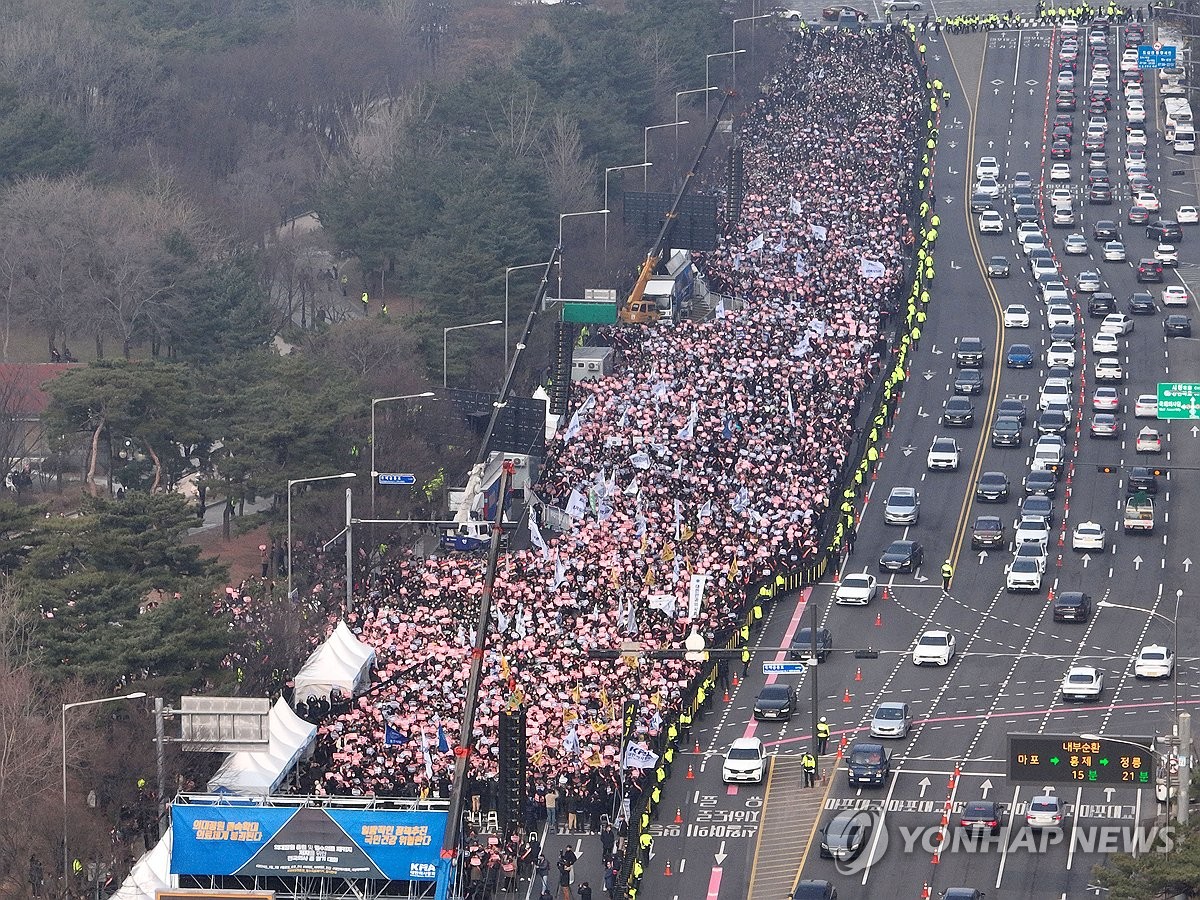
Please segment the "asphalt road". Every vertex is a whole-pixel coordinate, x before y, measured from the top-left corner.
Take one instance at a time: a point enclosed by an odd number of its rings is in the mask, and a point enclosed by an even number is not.
[[[1023,448],[993,448],[986,441],[995,405],[1005,397],[1020,398],[1034,419],[1049,338],[1044,311],[1015,238],[1010,202],[1002,196],[1006,233],[980,236],[967,203],[976,158],[997,156],[1004,180],[1023,170],[1050,190],[1044,149],[1047,117],[1054,117],[1050,30],[929,38],[930,69],[954,95],[942,121],[936,171],[940,233],[931,312],[889,444],[863,511],[856,547],[843,571],[875,573],[878,554],[893,538],[910,537],[925,545],[925,565],[917,573],[880,578],[890,595],[866,608],[833,606],[831,582],[772,609],[749,675],[697,728],[701,753],[681,758],[696,777],[670,780],[644,894],[651,897],[783,898],[760,888],[793,847],[799,860],[816,827],[847,807],[873,809],[874,833],[867,852],[851,866],[836,866],[810,849],[802,877],[830,879],[843,897],[916,898],[957,886],[976,887],[995,899],[1089,897],[1092,867],[1105,859],[1095,826],[1145,827],[1161,814],[1152,786],[1106,788],[1086,781],[1053,785],[1071,807],[1064,840],[1033,839],[1023,823],[1026,804],[1042,787],[1009,783],[1005,768],[1009,732],[1158,736],[1169,732],[1175,688],[1170,681],[1144,682],[1133,678],[1133,660],[1144,643],[1172,644],[1177,589],[1191,593],[1189,569],[1200,553],[1186,519],[1200,492],[1200,438],[1188,422],[1156,423],[1166,440],[1161,456],[1134,458],[1134,436],[1146,422],[1133,417],[1133,400],[1162,381],[1200,380],[1198,342],[1162,337],[1163,311],[1138,318],[1122,345],[1121,436],[1109,442],[1090,438],[1094,320],[1086,317],[1086,296],[1073,291],[1079,271],[1097,270],[1122,311],[1130,292],[1162,286],[1135,284],[1135,262],[1155,249],[1141,227],[1126,224],[1124,103],[1115,100],[1108,146],[1116,198],[1111,207],[1082,204],[1084,171],[1079,146],[1088,115],[1075,113],[1076,157],[1069,163],[1082,224],[1046,231],[1079,311],[1074,417],[1067,435],[1069,483],[1059,483],[1046,579],[1039,594],[1006,594],[1004,587],[1009,550],[971,551],[968,532],[975,514],[998,513],[1013,527],[1031,454],[1031,426]],[[891,742],[894,775],[883,789],[850,788],[832,753],[822,758],[823,783],[810,793],[794,788],[794,760],[810,744],[811,676],[794,677],[803,702],[789,723],[752,723],[752,701],[765,680],[759,665],[815,617],[833,633],[836,651],[817,671],[817,700],[839,740],[860,737],[880,700],[908,701],[916,719],[908,738]],[[973,429],[944,429],[938,416],[953,388],[955,341],[967,334],[981,337],[989,350]],[[1152,535],[1125,536],[1119,519],[1127,466],[1148,463],[1170,467],[1158,489],[1158,525]],[[1148,122],[1150,173],[1166,211],[1196,200],[1193,158],[1171,158],[1156,112]],[[720,756],[733,738],[757,733],[775,756],[776,775],[766,786],[727,787],[720,780]],[[1008,803],[1011,812],[996,843],[977,853],[947,844],[964,802],[985,797]],[[1185,594],[1180,608],[1178,693],[1181,708],[1196,709],[1195,650],[1200,634],[1193,598]],[[944,627],[956,636],[957,655],[946,668],[915,668],[907,655],[919,632]],[[1098,702],[1064,704],[1057,686],[1071,664],[1097,665],[1107,676]],[[1134,607],[1100,607],[1086,624],[1052,622],[1049,591],[1083,590],[1094,600]],[[882,523],[883,500],[894,485],[914,485],[923,495],[920,522],[909,529]],[[927,472],[924,453],[938,433],[957,437],[964,454],[957,473]],[[1089,231],[1097,218],[1116,219],[1131,262],[1105,262]],[[1016,489],[1005,506],[975,503],[972,489],[980,471],[1003,470]],[[1086,519],[1104,524],[1110,537],[1105,553],[1072,553],[1070,529]],[[1181,267],[1165,279],[1200,287],[1195,250],[1200,228],[1185,225]],[[1016,341],[1032,344],[1039,359],[1032,369],[1004,368],[1004,348]],[[1032,328],[1003,330],[1000,311],[1009,303],[1026,304]],[[982,267],[996,253],[1011,259],[1013,277],[988,281]],[[1073,231],[1089,235],[1089,255],[1068,257],[1060,250]],[[949,557],[957,569],[949,594],[942,592],[938,568]],[[1115,28],[1108,42],[1114,70],[1123,45]],[[878,658],[859,659],[850,651],[870,645]],[[1158,97],[1148,90],[1146,108],[1157,110]],[[816,823],[805,812],[819,804]]]

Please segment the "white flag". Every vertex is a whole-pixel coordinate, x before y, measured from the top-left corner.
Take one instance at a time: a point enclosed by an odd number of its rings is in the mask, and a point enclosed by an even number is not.
[[[567,753],[575,754],[580,752],[580,743],[576,728],[572,727],[566,734],[563,739],[562,746],[563,751]]]
[[[821,241],[827,241],[827,229],[823,226],[814,223],[809,226],[811,234],[817,239]]]
[[[636,469],[644,470],[650,468],[651,461],[648,455],[643,451],[638,451],[629,457],[630,462]]]
[[[625,496],[636,496],[640,490],[640,481],[639,476],[634,476],[629,485],[622,491]]]
[[[427,735],[422,731],[421,738],[421,747],[423,752],[425,769],[427,779],[433,780],[433,762]]]
[[[760,233],[758,236],[751,240],[747,246],[747,250],[750,252],[757,252],[763,250],[765,243],[765,233]]]
[[[804,275],[808,271],[808,267],[803,255],[798,253],[795,258],[795,270],[797,275]]]
[[[587,509],[587,500],[584,494],[578,488],[574,488],[570,494],[565,512],[573,519],[577,520],[582,519]]]
[[[789,416],[790,425],[794,428],[796,424],[795,417],[795,412],[792,394],[790,388],[787,393],[787,408]]]
[[[789,198],[789,209],[792,214],[799,215],[802,213],[802,207],[800,201],[794,197]]]
[[[531,515],[529,519],[530,537],[531,543],[541,551],[544,560],[549,560],[551,555],[549,548],[542,535],[535,516]]]
[[[711,499],[708,499],[699,509],[697,515],[698,519],[712,518],[713,514],[713,508]]]
[[[552,585],[553,589],[557,589],[565,580],[567,569],[566,565],[562,562],[561,557],[556,557],[555,564],[554,580]]]
[[[690,440],[693,438],[694,430],[698,417],[698,404],[694,401],[691,406],[691,410],[687,421],[681,430],[677,433],[677,437],[683,440]]]
[[[631,742],[627,747],[623,763],[626,768],[653,769],[657,764],[659,759],[658,755],[642,746]]]
[[[860,260],[860,273],[863,277],[872,279],[885,277],[886,272],[882,262],[867,259],[863,256]]]
[[[676,599],[674,595],[668,594],[651,594],[648,598],[650,608],[661,612],[670,617],[674,617],[676,608]]]

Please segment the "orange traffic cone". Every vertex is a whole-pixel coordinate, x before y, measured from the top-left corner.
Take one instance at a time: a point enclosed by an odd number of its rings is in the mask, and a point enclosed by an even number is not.
[[[672,870],[670,860],[668,859],[665,866],[664,877],[672,877]]]
[[[851,702],[851,697],[850,693],[847,688],[844,693],[843,699],[843,703],[847,704]]]
[[[682,824],[683,823],[681,812],[681,808],[677,808],[677,812],[674,820],[674,824]]]
[[[723,696],[723,702],[728,703],[730,702],[730,695],[728,689],[725,689]]]
[[[839,583],[839,574],[836,568],[833,573],[833,583],[835,584]]]
[[[889,600],[889,589],[885,586],[882,592],[882,600]]]
[[[698,737],[695,742],[694,749],[694,753],[698,754],[702,753]]]
[[[878,612],[875,621],[875,627],[882,627],[882,623],[881,614]]]
[[[861,666],[856,669],[855,682],[862,682]]]
[[[732,676],[732,684],[735,689],[739,686],[739,679],[736,671]]]
[[[691,780],[695,778],[692,765],[689,763],[687,774],[685,778]]]

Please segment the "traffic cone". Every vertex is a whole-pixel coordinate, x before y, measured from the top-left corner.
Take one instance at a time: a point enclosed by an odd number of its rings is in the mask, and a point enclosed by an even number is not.
[[[732,684],[735,689],[739,686],[739,680],[738,676],[735,671],[732,676]]]
[[[885,586],[882,592],[882,599],[886,601],[889,599],[889,589]]]
[[[855,680],[857,682],[861,682],[862,678],[861,667],[857,667],[856,671]]]
[[[882,623],[881,614],[878,612],[875,621],[875,627],[882,627]]]
[[[847,704],[851,702],[851,697],[850,693],[847,688],[844,693],[843,699],[843,703]]]
[[[839,583],[839,574],[837,569],[835,567],[833,574],[833,583],[835,584]]]
[[[672,877],[672,869],[671,864],[669,859],[668,859],[665,866],[664,877]]]
[[[689,763],[687,774],[685,778],[691,780],[695,778],[692,765]]]
[[[872,468],[872,474],[871,479],[872,481],[876,481],[878,480],[877,469]]]
[[[681,808],[677,808],[677,812],[674,820],[674,824],[682,824],[683,823],[681,812]]]
[[[728,703],[730,702],[730,695],[728,689],[725,689],[723,696],[723,702]]]
[[[695,742],[693,753],[697,754],[702,753],[698,737]]]
[[[923,886],[921,896],[921,900],[930,900],[931,894],[931,889],[928,883],[924,883]]]

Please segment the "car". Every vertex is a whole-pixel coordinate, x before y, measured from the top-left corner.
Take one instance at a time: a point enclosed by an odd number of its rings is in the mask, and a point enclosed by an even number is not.
[[[912,664],[919,666],[930,664],[941,666],[945,666],[949,664],[956,652],[955,639],[953,634],[947,630],[931,629],[923,632],[917,639],[912,651]]]
[[[1073,93],[1060,91],[1056,93],[1055,105],[1055,109],[1059,111],[1075,111],[1077,107],[1077,102]]]
[[[1122,382],[1124,378],[1124,372],[1118,359],[1110,357],[1101,357],[1094,364],[1094,377],[1097,382],[1109,383]]]
[[[1000,186],[998,182],[994,177],[987,176],[978,179],[975,186],[975,192],[983,194],[992,198],[999,198],[1000,190]]]
[[[1004,311],[1004,328],[1028,328],[1030,324],[1029,313],[1028,308],[1021,304],[1009,304]]]
[[[971,540],[971,549],[979,549],[991,547],[1001,547],[1006,543],[1004,523],[999,516],[989,515],[981,515],[976,517],[972,525]]]
[[[1071,298],[1064,283],[1056,278],[1052,278],[1041,282],[1040,286],[1043,302],[1049,306],[1065,306],[1070,309]]]
[[[924,9],[924,5],[923,0],[888,0],[884,4],[884,8],[885,12],[909,11],[918,12]]]
[[[1093,666],[1080,665],[1070,667],[1063,679],[1060,690],[1063,700],[1094,700],[1099,698],[1103,692],[1104,682],[1104,673]]]
[[[885,738],[903,738],[907,736],[913,720],[910,704],[904,702],[883,702],[877,706],[869,727],[869,732],[872,737]]]
[[[890,765],[891,755],[881,744],[857,740],[850,748],[846,757],[847,775],[850,786],[866,785],[881,786],[886,783],[890,775]]]
[[[1164,335],[1168,337],[1191,337],[1192,332],[1191,319],[1189,316],[1178,314],[1170,314],[1165,317],[1163,325],[1164,331]]]
[[[1067,236],[1064,241],[1063,246],[1064,253],[1068,255],[1086,255],[1089,251],[1089,247],[1087,239],[1084,235],[1078,233],[1074,233]]]
[[[878,565],[880,572],[914,572],[921,564],[923,560],[923,548],[919,542],[912,540],[895,540],[887,547],[879,559]]]
[[[973,427],[975,412],[974,406],[966,396],[954,395],[945,402],[943,413],[941,417],[941,424],[948,427]]]
[[[813,653],[814,635],[811,627],[806,626],[797,630],[789,646],[789,658],[793,660],[806,660],[812,657]],[[831,632],[826,628],[818,628],[815,636],[816,656],[818,663],[826,662],[833,648],[833,640]]]
[[[1077,277],[1076,282],[1077,289],[1082,292],[1092,293],[1098,291],[1101,286],[1101,279],[1099,273],[1094,271],[1081,271]]]
[[[1126,314],[1117,313],[1113,313],[1106,316],[1099,325],[1099,331],[1121,336],[1127,335],[1133,331],[1135,326],[1134,320]]]
[[[927,455],[927,468],[931,470],[957,470],[960,460],[960,452],[956,440],[939,436],[934,438]]]
[[[1050,138],[1053,143],[1065,143],[1069,145],[1073,140],[1073,128],[1068,125],[1054,125]]]
[[[1050,145],[1050,158],[1056,160],[1070,160],[1073,155],[1072,145],[1068,140],[1062,139],[1054,139]]]
[[[873,818],[855,809],[847,809],[836,813],[820,830],[819,854],[821,858],[830,858],[843,862],[855,859],[865,847],[872,830]]]
[[[1133,205],[1128,210],[1126,217],[1128,223],[1134,225],[1144,225],[1149,219],[1150,211],[1143,206]]]
[[[761,783],[764,777],[767,764],[767,758],[762,740],[757,737],[742,737],[734,740],[725,755],[722,767],[722,778],[725,783],[742,782]]]
[[[1024,188],[1028,189],[1032,188],[1033,178],[1030,172],[1024,171],[1019,171],[1014,174],[1012,181],[1012,185],[1014,189]],[[1067,115],[1065,118],[1070,122],[1073,118]]]
[[[1143,647],[1140,652],[1135,663],[1134,672],[1136,678],[1140,679],[1149,678],[1155,679],[1172,677],[1174,666],[1174,655],[1170,649],[1164,646],[1151,644]]]
[[[869,15],[865,12],[854,7],[847,5],[836,4],[822,8],[822,18],[828,21],[838,21],[843,15],[848,14],[853,15],[861,21],[869,20]],[[796,13],[796,21],[803,20],[803,13]],[[790,10],[785,10],[790,13],[796,11]],[[787,16],[787,18],[792,18],[792,16]]]
[[[1063,435],[1071,424],[1069,408],[1055,405],[1041,412],[1035,425],[1039,435],[1050,434]]]
[[[1027,187],[1014,187],[1011,192],[1011,201],[1014,209],[1014,213],[1021,207],[1028,206],[1032,206],[1036,207],[1037,201],[1031,188]],[[1034,217],[1020,220],[1023,222],[1034,222],[1038,221],[1038,215]]]
[[[1161,296],[1162,302],[1164,306],[1186,306],[1190,304],[1190,295],[1185,285],[1169,285],[1163,288]]]
[[[1115,334],[1103,331],[1096,334],[1092,340],[1092,353],[1095,355],[1107,355],[1119,353],[1120,347],[1120,343],[1119,339]]]
[[[997,801],[989,800],[973,800],[966,802],[959,819],[959,826],[967,831],[974,832],[986,831],[993,835],[999,835],[1004,820],[1005,808],[1003,804]]]
[[[1112,205],[1114,198],[1113,187],[1107,183],[1098,183],[1089,186],[1087,197],[1088,202],[1094,205]]]
[[[1043,385],[1039,396],[1038,409],[1042,412],[1053,404],[1064,405],[1069,405],[1071,401],[1071,386],[1054,381]]]
[[[997,416],[1002,417],[1006,416],[1016,418],[1023,426],[1027,421],[1027,412],[1024,403],[1019,399],[1015,397],[1005,397],[999,404],[997,408]]]
[[[1200,223],[1200,210],[1195,206],[1189,205],[1179,206],[1176,212],[1176,221],[1180,224],[1195,224]]]
[[[1014,535],[1014,544],[1019,545],[1026,542],[1032,542],[1044,544],[1049,544],[1049,527],[1043,518],[1034,516],[1028,517],[1023,516],[1020,520]]]
[[[973,192],[971,196],[970,205],[971,211],[977,213],[993,209],[996,198],[981,192]]]
[[[1033,542],[1024,542],[1016,547],[1014,555],[1014,559],[1019,558],[1030,559],[1036,562],[1041,572],[1044,574],[1046,569],[1048,557],[1048,549],[1046,545]]]
[[[1136,277],[1137,283],[1145,283],[1149,282],[1160,283],[1163,281],[1163,266],[1160,260],[1150,258],[1142,258],[1138,264]]]
[[[1058,622],[1069,621],[1083,623],[1089,621],[1091,610],[1091,600],[1088,594],[1078,591],[1063,591],[1056,595],[1052,607],[1052,620]]]
[[[1156,393],[1154,394],[1141,394],[1136,398],[1134,406],[1134,414],[1135,418],[1157,418],[1158,414],[1158,397]]]
[[[1056,162],[1051,167],[1049,177],[1052,182],[1057,181],[1069,181],[1071,178],[1071,168],[1069,164],[1062,162]]]
[[[1145,229],[1147,239],[1163,242],[1178,242],[1183,240],[1183,229],[1177,221],[1159,218],[1152,222],[1148,222]]]
[[[830,881],[818,879],[804,879],[798,883],[793,893],[789,895],[789,900],[838,900],[838,894],[836,889]]]
[[[1155,429],[1148,426],[1141,429],[1137,435],[1135,447],[1135,452],[1140,453],[1158,453],[1162,452],[1162,439],[1160,433]]]
[[[972,395],[981,393],[983,384],[982,373],[979,369],[960,369],[955,374],[953,389],[956,394]]]
[[[1075,211],[1073,205],[1061,205],[1054,207],[1051,223],[1053,227],[1068,227],[1075,224]]]
[[[1090,132],[1085,135],[1082,146],[1085,151],[1095,151],[1104,150],[1106,143],[1106,139],[1103,133]],[[1096,111],[1096,107],[1089,107],[1093,112]],[[1069,179],[1069,170],[1067,176]]]
[[[1116,240],[1105,242],[1102,251],[1104,261],[1118,262],[1122,262],[1126,261],[1126,251],[1123,242]]]
[[[1000,164],[996,157],[992,156],[981,156],[977,162],[975,171],[977,180],[986,177],[999,178],[1001,173]]]
[[[1112,293],[1101,291],[1093,294],[1088,298],[1087,307],[1088,316],[1094,318],[1103,316],[1116,311],[1116,298]]]
[[[982,502],[997,503],[1006,503],[1009,495],[1009,480],[1005,473],[998,471],[989,471],[981,474],[976,484],[975,497]]]
[[[1129,471],[1126,482],[1126,494],[1131,495],[1137,493],[1144,493],[1152,495],[1156,495],[1158,491],[1157,475],[1159,470],[1145,466],[1133,466]]]
[[[1053,499],[1047,494],[1032,493],[1025,496],[1021,506],[1021,519],[1036,517],[1042,519],[1048,527],[1053,525],[1054,513]]]
[[[884,507],[884,520],[886,524],[903,525],[914,525],[918,522],[920,507],[920,500],[918,492],[913,487],[897,486],[890,491]]]
[[[987,273],[989,277],[996,278],[1008,278],[1010,275],[1010,264],[1007,257],[1000,255],[990,257],[987,266]]]
[[[1164,266],[1178,266],[1179,261],[1177,248],[1172,244],[1159,243],[1155,249],[1152,257]]]
[[[756,720],[765,720],[770,719],[789,720],[795,710],[797,705],[794,687],[790,684],[782,683],[766,684],[759,692],[753,707],[753,715]]]
[[[1128,127],[1126,137],[1127,145],[1133,147],[1145,147],[1147,144],[1147,136],[1144,128],[1140,128]]]
[[[1114,439],[1120,436],[1120,425],[1115,415],[1111,413],[1095,413],[1090,424],[1089,433],[1092,438],[1109,439]]]
[[[992,447],[1006,447],[1021,446],[1023,439],[1023,430],[1020,422],[1016,418],[1008,416],[1000,416],[994,421],[990,437]]]
[[[1003,219],[999,212],[992,210],[986,210],[980,214],[978,221],[978,229],[981,234],[1000,234],[1004,232],[1004,224]]]
[[[1047,829],[1062,830],[1066,816],[1065,804],[1058,796],[1051,794],[1043,794],[1033,797],[1029,802],[1026,814],[1026,823],[1032,830],[1042,830]]]
[[[1048,365],[1061,365],[1073,368],[1076,361],[1076,352],[1074,347],[1064,342],[1055,342],[1051,344],[1046,353],[1046,361]]]
[[[1032,260],[1038,254],[1043,251],[1049,252],[1046,244],[1045,239],[1040,230],[1027,230],[1018,234],[1018,238],[1023,253]],[[1031,223],[1022,223],[1022,226],[1033,224]],[[1032,261],[1028,264],[1032,267]]]
[[[1020,224],[1033,223],[1039,221],[1040,217],[1037,207],[1030,203],[1014,203],[1014,217]]]
[[[1047,325],[1052,329],[1061,325],[1072,327],[1075,325],[1075,312],[1073,308],[1066,304],[1050,304],[1047,308]]]
[[[1093,224],[1092,235],[1094,240],[1101,241],[1113,240],[1118,238],[1118,230],[1116,224],[1112,220],[1102,219]]]
[[[1069,346],[1074,347],[1078,340],[1079,332],[1076,326],[1065,324],[1056,324],[1050,328],[1051,343],[1061,343]],[[1047,364],[1051,368],[1061,367],[1069,371],[1073,367],[1065,363],[1054,363],[1052,362]]]
[[[1150,315],[1156,312],[1157,308],[1154,302],[1153,295],[1148,292],[1135,292],[1130,295],[1128,303],[1128,307],[1130,315]]]
[[[1032,348],[1029,344],[1021,343],[1013,343],[1008,349],[1006,356],[1006,367],[1011,368],[1031,368],[1034,362],[1034,353]]]
[[[982,341],[979,337],[961,337],[958,342],[954,354],[956,365],[966,368],[978,368],[982,366],[985,356],[985,348]]]
[[[1094,392],[1092,398],[1092,408],[1096,411],[1114,411],[1120,408],[1120,395],[1118,389],[1111,387],[1097,387]]]
[[[840,605],[868,605],[876,597],[877,587],[877,579],[872,575],[861,573],[843,575],[834,593],[834,603]]]

